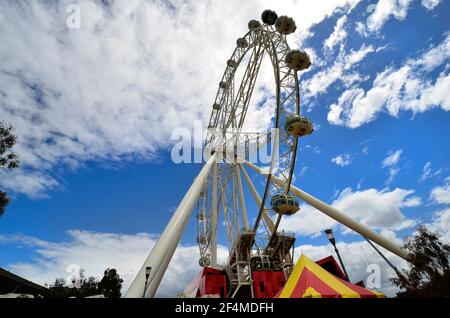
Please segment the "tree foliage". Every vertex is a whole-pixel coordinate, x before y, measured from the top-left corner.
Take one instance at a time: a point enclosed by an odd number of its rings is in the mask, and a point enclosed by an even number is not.
[[[2,216],[9,201],[7,194],[4,192],[0,191],[0,217]]]
[[[0,121],[0,167],[6,167],[9,169],[13,169],[19,167],[19,162],[16,155],[12,151],[12,147],[16,144],[17,138],[13,133],[13,126]]]
[[[17,168],[19,166],[19,162],[16,155],[12,152],[12,148],[16,142],[16,137],[13,133],[13,129],[12,125],[0,121],[0,169],[4,168],[11,169]],[[8,197],[6,193],[0,190],[0,217],[2,216],[9,201]]]
[[[49,286],[50,293],[52,297],[59,298],[64,298],[73,297],[80,298],[92,296],[99,294],[98,289],[98,281],[93,276],[86,278],[84,270],[81,270],[76,278],[72,278],[69,285],[67,285],[67,281],[62,278],[57,278],[53,284]]]
[[[408,269],[403,269],[401,277],[391,279],[393,283],[404,291],[397,294],[398,297],[450,297],[450,269],[449,264],[450,250],[450,246],[442,242],[438,233],[433,232],[422,225],[418,229],[416,234],[411,238],[406,239],[404,243],[404,248],[408,250],[408,254],[410,262]]]
[[[123,281],[115,269],[111,269],[107,268],[104,273],[104,276],[98,285],[99,289],[103,294],[106,298],[120,298],[121,294],[121,289]]]
[[[122,280],[115,269],[108,269],[104,271],[104,276],[100,282],[94,276],[86,277],[84,269],[80,271],[77,277],[71,280],[69,286],[63,278],[57,278],[53,284],[49,286],[51,297],[58,298],[66,298],[71,297],[82,298],[102,294],[107,298],[119,298],[121,295]]]

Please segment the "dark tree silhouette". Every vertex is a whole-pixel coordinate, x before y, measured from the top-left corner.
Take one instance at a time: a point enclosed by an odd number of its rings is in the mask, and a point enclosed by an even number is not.
[[[84,270],[80,270],[79,282],[80,286],[79,288],[74,288],[77,292],[77,297],[85,297],[97,295],[99,294],[98,287],[98,281],[95,277],[91,276],[88,278],[85,277]],[[75,281],[72,281],[73,286],[75,283]]]
[[[9,201],[7,194],[4,192],[0,191],[0,217],[2,216]]]
[[[98,282],[96,278],[92,277],[86,278],[84,270],[80,270],[77,280],[73,279],[70,285],[67,285],[66,281],[62,278],[57,278],[53,284],[49,286],[50,293],[51,297],[58,298],[64,298],[73,297],[80,298],[92,296],[99,294],[98,286]]]
[[[404,290],[396,295],[399,297],[450,297],[450,270],[449,266],[450,246],[442,242],[438,233],[433,232],[422,225],[417,229],[417,233],[414,237],[405,239],[404,248],[409,251],[408,255],[410,260],[409,269],[403,269],[401,277],[391,279],[395,285]]]
[[[16,142],[16,137],[13,133],[13,128],[10,124],[6,124],[0,120],[0,169],[4,168],[11,169],[18,168],[19,162],[15,154],[11,150]],[[0,217],[2,216],[9,201],[8,197],[6,193],[0,190]]]
[[[116,270],[107,268],[104,273],[104,276],[100,282],[93,276],[86,278],[84,270],[80,270],[78,277],[72,280],[68,286],[67,283],[63,278],[57,278],[53,284],[48,287],[49,288],[51,297],[58,298],[66,298],[71,297],[82,298],[102,294],[107,298],[120,298],[121,294],[122,280]]]
[[[99,291],[107,298],[120,298],[121,296],[121,290],[123,279],[121,279],[119,275],[116,270],[117,269],[111,269],[107,268],[104,273],[104,276],[98,285]]]

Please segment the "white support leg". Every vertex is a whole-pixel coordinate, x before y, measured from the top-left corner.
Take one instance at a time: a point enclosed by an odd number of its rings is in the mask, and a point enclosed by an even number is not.
[[[217,187],[217,178],[218,172],[217,174],[218,165],[216,162],[213,166],[212,194],[211,209],[212,209],[211,232],[210,244],[211,254],[211,268],[217,268],[217,236],[218,210]]]
[[[292,185],[290,187],[290,192],[317,209],[335,220],[374,242],[407,261],[408,261],[408,256],[407,251],[369,228],[344,214],[333,207],[321,201],[307,193]],[[245,164],[258,173],[262,174],[261,168],[247,161],[244,161]],[[284,181],[272,175],[271,181],[280,187],[284,187]]]
[[[236,166],[234,167],[237,180],[238,189],[239,193],[239,197],[241,214],[242,222],[244,230],[247,231],[249,230],[249,226],[247,213],[244,196],[241,178],[240,171],[240,169]]]
[[[174,214],[144,263],[128,290],[125,296],[127,298],[140,298],[144,297],[145,281],[145,276],[146,268],[150,267],[151,271],[147,281],[147,291],[145,294],[146,297],[153,297],[181,238],[183,232],[187,224],[204,183],[216,158],[214,153],[204,166],[183,198]]]

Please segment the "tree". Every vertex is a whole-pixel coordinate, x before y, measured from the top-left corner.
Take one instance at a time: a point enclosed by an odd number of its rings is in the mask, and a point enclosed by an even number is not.
[[[393,283],[404,291],[397,294],[397,297],[450,297],[450,269],[449,264],[450,250],[450,246],[442,242],[439,234],[431,231],[424,226],[417,228],[417,233],[411,238],[407,238],[404,243],[404,248],[408,250],[409,263],[409,269],[403,269],[400,277],[391,279]]]
[[[7,194],[4,192],[0,191],[0,217],[2,216],[9,201]]]
[[[75,297],[80,298],[92,296],[99,294],[98,287],[98,282],[96,278],[92,276],[86,278],[84,270],[80,270],[78,275],[76,278],[72,278],[71,285],[67,285],[66,281],[62,278],[57,278],[53,284],[49,286],[50,293],[52,297],[57,298],[62,298]]]
[[[57,278],[53,284],[49,286],[51,297],[58,298],[64,298],[73,297],[82,298],[102,294],[107,298],[121,298],[121,289],[123,281],[115,269],[111,269],[107,268],[104,273],[104,276],[100,282],[93,276],[86,278],[84,270],[80,270],[77,277],[72,278],[69,286],[63,278]]]
[[[13,133],[13,128],[11,124],[7,124],[0,121],[0,168],[5,166],[9,169],[13,169],[19,167],[19,162],[16,155],[11,151],[12,147],[16,144],[17,138]]]
[[[121,279],[119,275],[116,270],[117,269],[109,269],[109,268],[105,270],[104,275],[98,286],[99,287],[99,291],[107,298],[120,298],[121,296],[121,290],[123,279]]]
[[[79,279],[78,283],[79,288],[72,288],[75,289],[77,293],[76,297],[85,297],[97,295],[99,294],[98,287],[98,281],[95,277],[91,276],[88,278],[86,278],[84,270],[80,270],[79,276],[78,279]],[[72,285],[76,287],[76,283],[75,279],[73,280],[72,281]]]
[[[10,170],[19,167],[19,162],[16,155],[12,152],[12,148],[16,142],[16,137],[13,133],[13,127],[9,124],[0,121],[0,170],[4,167]],[[6,193],[0,190],[0,217],[2,216],[9,201],[8,197]]]

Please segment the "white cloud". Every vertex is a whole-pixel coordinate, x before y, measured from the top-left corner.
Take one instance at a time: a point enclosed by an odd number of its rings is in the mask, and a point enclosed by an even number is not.
[[[424,7],[428,10],[430,11],[434,9],[441,1],[442,0],[422,0],[421,2]]]
[[[300,208],[300,211],[292,216],[286,216],[282,218],[280,225],[280,229],[288,231],[294,232],[299,235],[306,236],[311,236],[315,237],[321,234],[325,229],[334,227],[338,223],[333,219],[329,217],[307,204],[303,204]]]
[[[358,21],[360,22],[355,22],[355,31],[362,36],[367,37],[369,34],[366,29],[367,29],[365,23]]]
[[[358,51],[350,50],[349,52],[345,51],[342,47],[335,61],[331,66],[320,71],[313,75],[312,78],[304,80],[301,87],[305,90],[304,98],[307,99],[325,93],[330,86],[337,81],[341,79],[345,83],[353,82],[364,78],[360,76],[356,75],[352,68],[362,61],[368,54],[374,52],[375,50],[373,46],[362,45]],[[358,76],[358,78],[354,77]]]
[[[324,41],[324,45],[328,50],[332,50],[335,46],[342,42],[347,36],[347,33],[344,27],[346,22],[347,22],[347,16],[345,15],[340,18],[337,21],[333,31],[328,38]]]
[[[389,170],[389,177],[386,183],[389,184],[393,182],[395,177],[399,171],[399,169],[397,165],[401,157],[401,155],[403,151],[403,149],[399,149],[399,150],[389,152],[387,157],[383,160],[382,164],[382,168],[388,168]]]
[[[389,167],[396,166],[398,163],[400,159],[403,149],[401,149],[391,152],[390,153],[383,161],[382,163],[382,167]]]
[[[401,209],[419,206],[422,203],[420,198],[412,195],[415,191],[397,188],[391,191],[385,190],[370,189],[354,191],[349,187],[340,192],[337,198],[333,201],[332,205],[340,211],[366,225],[373,229],[380,230],[385,230],[398,231],[415,225],[416,221],[406,217]],[[281,222],[280,228],[291,231],[303,236],[318,236],[323,231],[328,228],[332,228],[338,225],[336,221],[310,206],[305,204],[301,206],[300,211],[292,216],[284,217]],[[349,234],[349,230],[345,227],[344,232]]]
[[[442,235],[442,239],[445,243],[450,244],[450,208],[447,208],[442,210],[436,211],[433,215],[433,222],[430,224],[430,228],[435,231]]]
[[[419,180],[419,182],[421,182],[434,177],[438,175],[442,172],[442,169],[439,169],[433,172],[431,168],[431,162],[427,162],[424,166],[423,169],[423,173]]]
[[[443,186],[440,186],[433,188],[430,194],[430,199],[439,204],[450,204],[450,177],[447,177]]]
[[[0,236],[0,244],[23,245],[33,248],[37,256],[27,261],[8,264],[6,267],[15,273],[39,284],[53,283],[56,278],[66,278],[71,274],[66,271],[69,265],[75,264],[85,270],[87,275],[101,278],[106,268],[116,268],[124,280],[122,294],[123,296],[157,240],[157,236],[145,233],[129,234],[103,233],[75,230],[68,232],[69,240],[62,242],[50,242],[27,236]],[[198,246],[181,244],[177,249],[158,290],[157,297],[174,297],[185,288],[200,270],[198,263]],[[218,247],[219,262],[225,262],[228,250],[222,246]]]
[[[362,151],[366,156],[369,152],[369,148],[370,147],[366,146],[362,149]]]
[[[356,72],[354,72],[352,73],[344,74],[341,78],[341,79],[343,83],[346,88],[349,88],[353,86],[353,84],[362,82],[367,80],[370,79],[370,75],[364,76]]]
[[[299,174],[300,177],[304,175],[305,175],[305,174],[309,169],[309,167],[307,166],[302,166],[302,167]]]
[[[450,88],[450,77],[448,73],[449,67],[447,67],[439,74],[434,83],[426,78],[431,71],[444,64],[450,56],[450,33],[447,33],[445,39],[438,45],[428,49],[414,60],[410,59],[400,68],[387,67],[383,72],[378,73],[371,88],[366,91],[362,88],[354,87],[342,93],[337,103],[331,105],[328,115],[328,120],[331,124],[342,125],[352,128],[356,128],[374,120],[380,112],[385,111],[391,115],[397,117],[401,110],[408,110],[418,114],[434,107],[440,107],[446,111],[450,111],[450,98],[447,93]]]
[[[379,191],[373,188],[365,190],[353,192],[351,188],[346,188],[341,193],[337,199],[333,202],[333,206],[345,213],[358,219],[363,223],[373,228],[380,229],[401,230],[413,226],[415,221],[407,218],[400,209],[418,206],[421,204],[420,198],[412,195],[415,191],[398,188],[391,191],[385,190]]]
[[[46,197],[45,191],[53,188],[57,186],[58,184],[57,180],[56,180],[48,174],[44,174],[38,171],[33,171],[29,172],[22,170],[8,171],[0,169],[0,175],[1,185],[8,189],[18,193],[27,193],[30,197],[35,198],[41,198]]]
[[[236,39],[247,31],[247,20],[259,17],[264,8],[273,8],[280,14],[293,15],[299,32],[288,37],[292,47],[298,46],[303,38],[311,35],[309,28],[338,11],[350,12],[361,0],[337,0],[313,3],[307,0],[244,2],[237,0],[222,2],[185,1],[168,3],[135,0],[124,3],[112,2],[106,5],[99,1],[77,1],[81,8],[81,29],[68,29],[65,24],[67,16],[66,7],[74,1],[33,1],[25,3],[0,2],[0,58],[3,62],[0,68],[0,92],[2,96],[0,118],[13,123],[19,138],[16,149],[28,178],[45,175],[56,165],[62,164],[77,167],[87,160],[153,159],[161,148],[169,147],[171,130],[176,127],[192,127],[194,119],[199,119],[206,123],[225,63],[234,49]],[[37,196],[47,186],[23,188],[13,174],[8,182],[8,188]],[[255,111],[254,121],[261,125],[270,119],[270,111],[264,107]],[[254,102],[267,96],[255,89]]]
[[[351,156],[348,154],[343,154],[336,156],[337,157],[331,159],[331,163],[332,162],[339,166],[344,167],[350,165],[351,161]]]
[[[372,14],[368,17],[367,22],[367,26],[368,30],[373,31],[379,31],[388,20],[392,16],[398,20],[402,20],[406,18],[409,6],[412,1],[410,0],[379,0]]]

